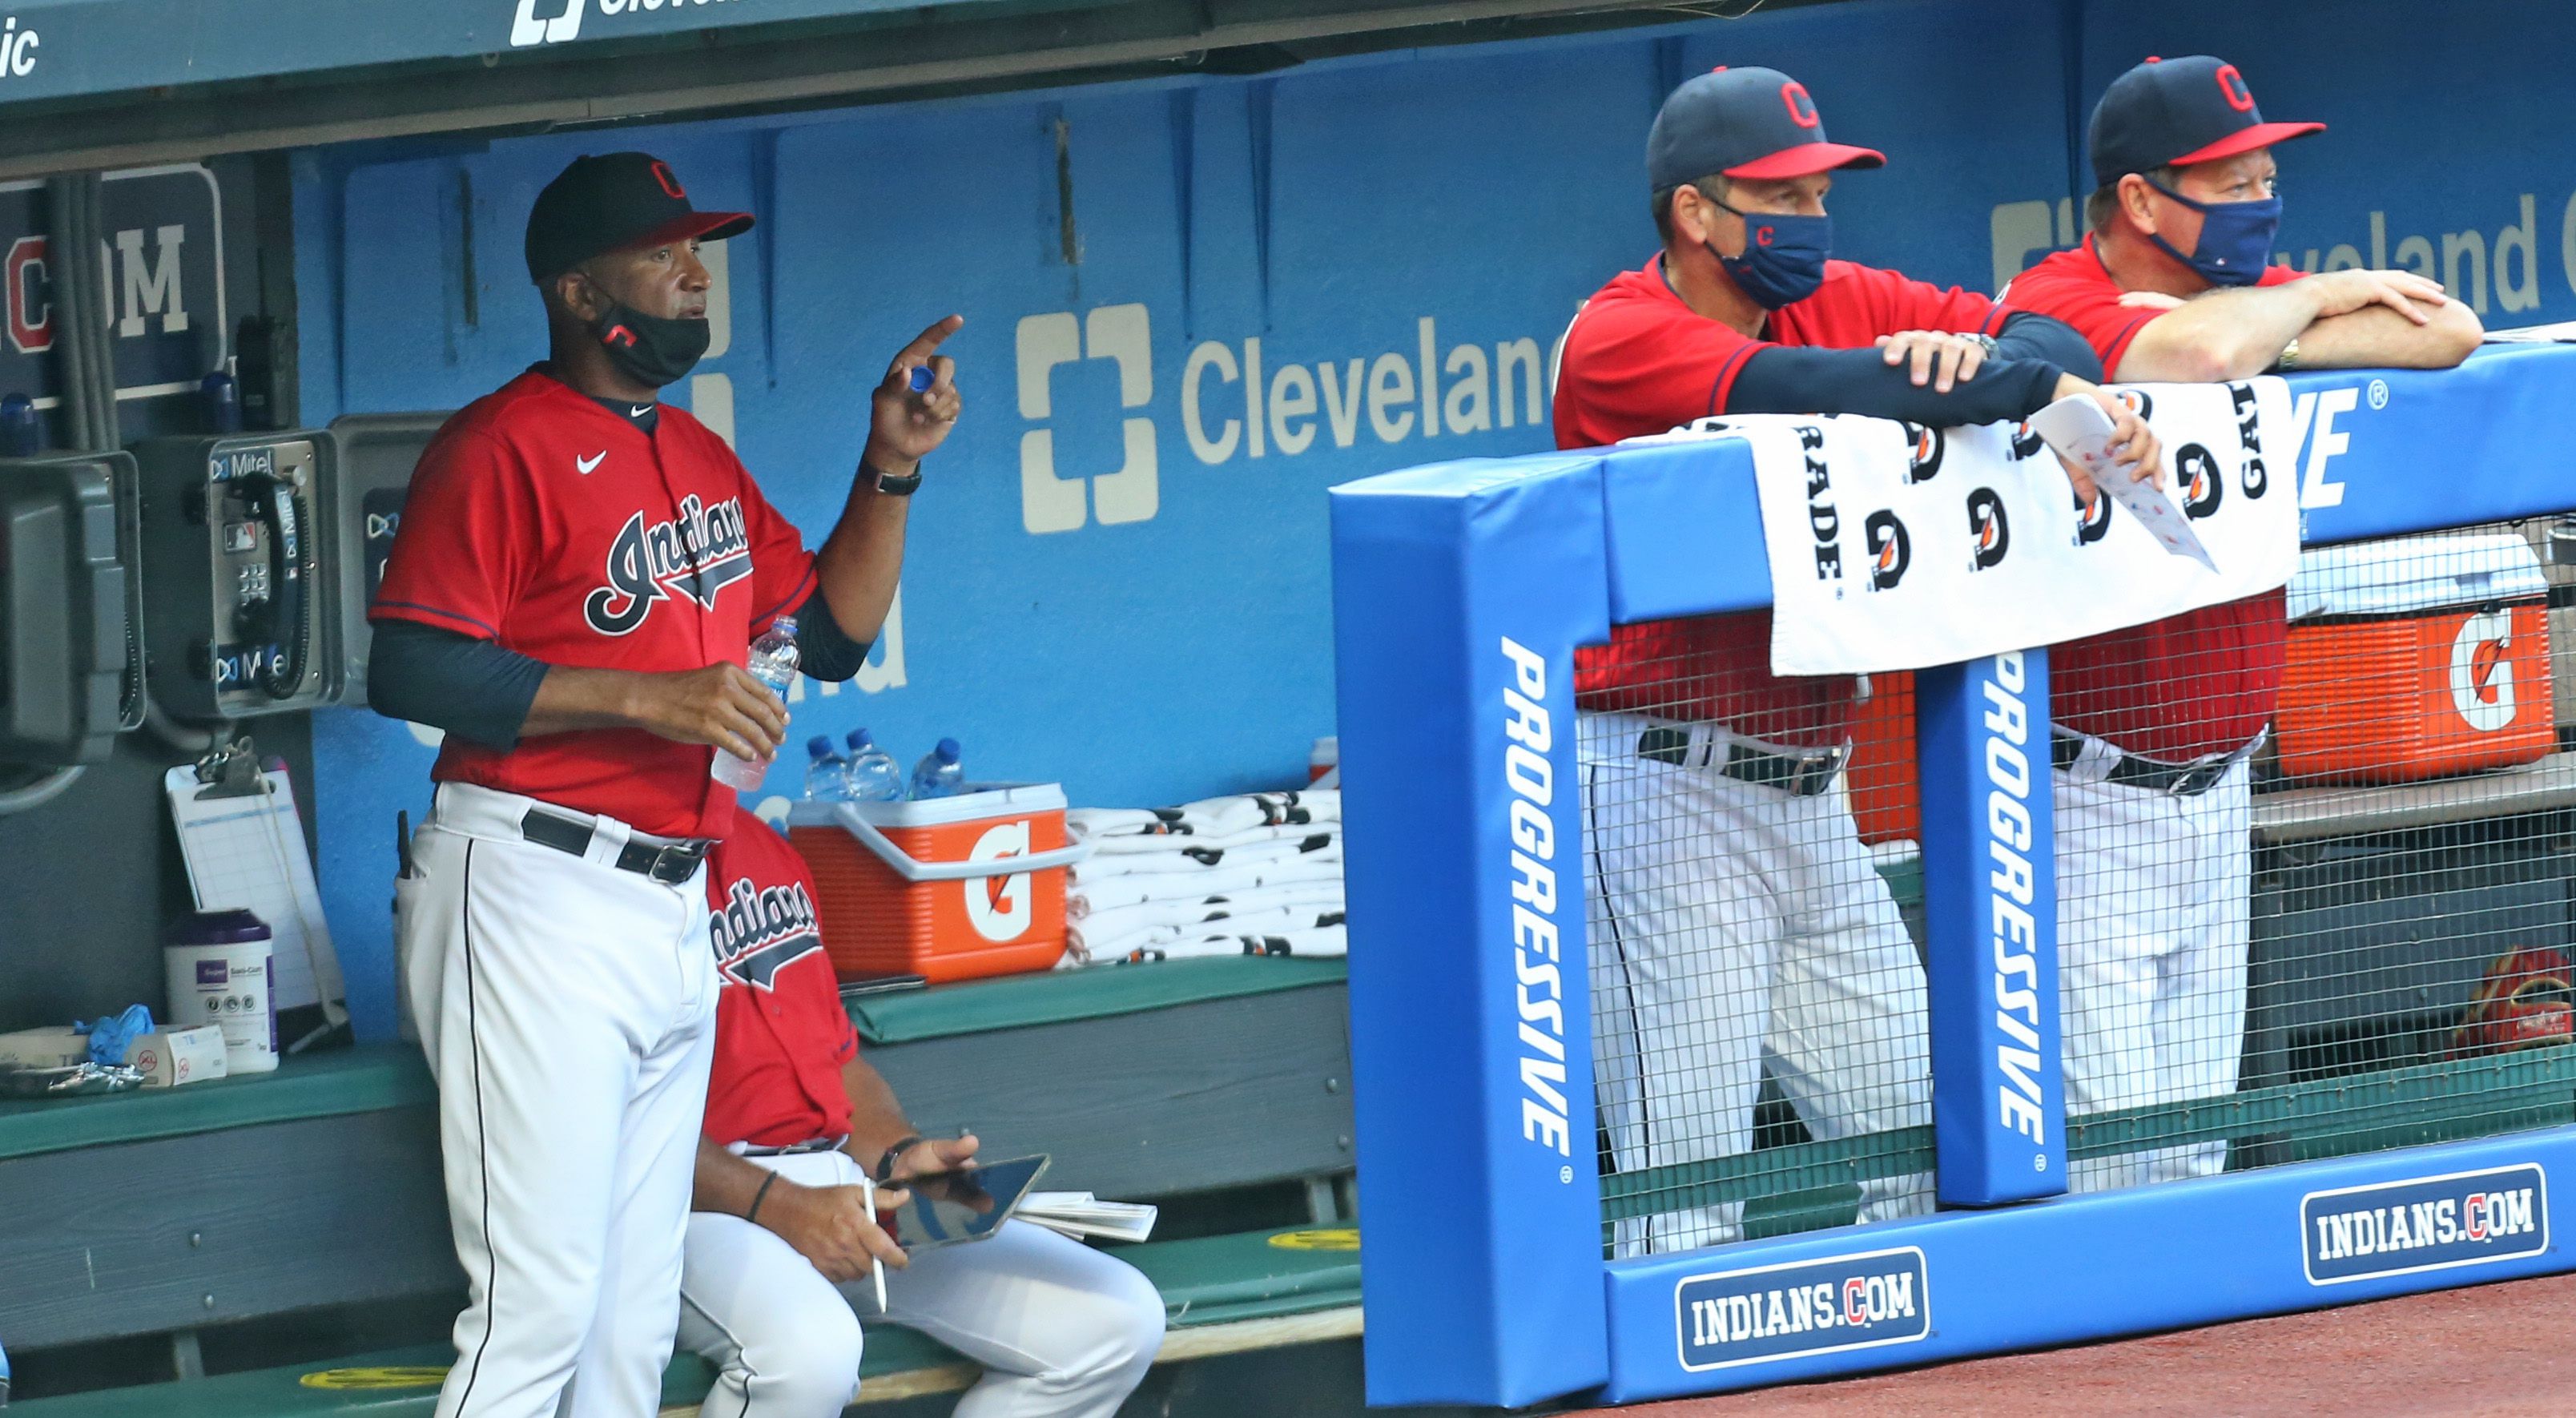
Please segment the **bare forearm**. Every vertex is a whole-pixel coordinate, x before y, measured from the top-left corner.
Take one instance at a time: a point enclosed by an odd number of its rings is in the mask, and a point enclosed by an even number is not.
[[[2382,305],[2317,320],[2299,335],[2299,368],[2401,368],[2438,369],[2454,367],[2474,351],[2483,336],[2482,324],[2470,307],[2454,299],[2438,307],[2421,307],[2429,322],[2420,326]]]
[[[817,578],[834,619],[847,636],[862,643],[874,640],[882,628],[900,579],[910,498],[878,493],[865,478],[854,485],[842,515],[817,555]],[[910,465],[889,466],[870,457],[871,464],[898,476],[913,471]]]
[[[2305,281],[2265,288],[2213,290],[2155,317],[2138,333],[2124,353],[2115,377],[2124,382],[2214,382],[2251,377],[2271,367],[2292,338],[2302,339],[2302,362],[2306,361],[2304,334],[2316,320],[2318,306]]]
[[[741,1216],[748,1213],[764,1182],[768,1182],[776,1174],[738,1156],[701,1135],[698,1141],[691,1205],[691,1210]],[[761,1202],[765,1211],[782,1189],[793,1189],[797,1185],[782,1177],[770,1183],[770,1196]]]
[[[863,1058],[855,1057],[843,1066],[842,1082],[853,1109],[847,1152],[871,1172],[887,1147],[917,1132],[907,1119],[889,1084]]]

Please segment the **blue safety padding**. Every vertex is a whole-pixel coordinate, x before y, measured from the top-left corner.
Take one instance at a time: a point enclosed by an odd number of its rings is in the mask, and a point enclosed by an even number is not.
[[[1612,619],[1619,622],[1768,607],[1773,594],[1749,443],[1732,437],[1717,440],[1636,445],[1609,450],[1604,457],[1604,502],[1607,511]]]
[[[1599,456],[1579,454],[1436,466],[1344,486],[1331,497],[1351,956],[1350,1005],[1356,1127],[1371,1186],[1368,1248],[1363,1265],[1368,1396],[1373,1403],[1469,1403],[1514,1407],[1603,1382],[1608,1370],[1599,1298],[1599,1197],[1587,1005],[1571,651],[1609,631]],[[1515,718],[1507,692],[1530,691]]]
[[[2063,1192],[2066,1168],[2056,934],[2047,654],[2035,650],[1919,671],[1916,676],[1934,1119],[1939,1200],[1946,1206],[1984,1206]]]
[[[2295,470],[2300,488],[2304,543],[2318,545],[2516,518],[2570,506],[2567,493],[2543,491],[2538,474],[2563,464],[2576,417],[2576,347],[2560,345],[2487,346],[2455,371],[2321,371],[2290,376],[2294,415],[2288,432],[2264,431],[2268,454],[2278,475]]]
[[[2576,1253],[2556,1243],[2570,1213],[2552,1186],[2576,1169],[2576,1127],[2240,1173],[2202,1180],[2056,1198],[1993,1211],[1951,1213],[1608,1265],[1613,1374],[1605,1397],[1625,1402],[1820,1378],[2365,1301],[2457,1285],[2576,1270]],[[2495,1193],[2531,1189],[2533,1230],[2393,1251],[2358,1261],[2318,1254],[2322,1217],[2405,1207],[2447,1193]],[[1681,1300],[1828,1284],[1831,1308],[1840,1311],[1844,1279],[1886,1276],[1877,1294],[1911,1300],[1912,1312],[1887,1304],[1869,1326],[1831,1325],[1797,1336],[1733,1330],[1747,1309],[1696,1330]],[[2318,1194],[2413,1180],[2428,1184],[2353,1197]],[[1774,1267],[1758,1277],[1707,1278]],[[2459,1228],[2468,1208],[2454,1205],[2450,1221]],[[1710,1368],[1684,1369],[1685,1354]],[[2348,1253],[2357,1230],[2336,1242]]]

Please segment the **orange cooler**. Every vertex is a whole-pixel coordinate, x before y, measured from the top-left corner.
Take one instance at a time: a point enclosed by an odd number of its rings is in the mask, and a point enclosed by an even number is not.
[[[1853,727],[1853,750],[1848,769],[1848,787],[1861,841],[1873,847],[1894,840],[1921,839],[1914,683],[1910,671],[1870,674],[1871,696],[1858,705]]]
[[[1065,950],[1065,868],[1090,853],[1087,847],[1069,846],[1065,826],[1066,799],[1059,784],[987,785],[955,797],[916,802],[794,803],[789,814],[790,837],[808,864],[818,891],[816,906],[825,947],[841,977],[914,972],[934,983],[1050,969]]]
[[[2281,767],[2290,777],[2341,782],[2399,782],[2534,761],[2556,747],[2544,572],[2525,538],[2515,533],[2482,533],[2334,546],[2305,552],[2289,593],[2288,658],[2276,723]]]

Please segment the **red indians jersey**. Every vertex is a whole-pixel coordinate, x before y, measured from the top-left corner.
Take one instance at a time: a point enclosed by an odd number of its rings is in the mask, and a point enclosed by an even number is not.
[[[688,671],[722,661],[745,663],[753,637],[804,600],[814,584],[813,562],[794,527],[772,510],[730,447],[684,411],[665,405],[652,434],[534,368],[453,416],[428,446],[416,471],[371,617],[404,619],[488,640],[548,664],[636,671]],[[674,743],[639,729],[599,729],[527,738],[505,753],[448,736],[432,776],[522,794],[582,812],[614,816],[649,834],[718,838],[731,830],[736,794],[710,778],[712,748]]]
[[[2251,739],[2273,717],[2285,663],[2285,593],[2274,591],[2051,648],[2052,714],[2057,722],[2149,757],[2176,763],[2234,749]],[[2120,305],[2121,294],[2088,236],[2080,248],[2053,254],[2011,281],[2002,298],[2009,306],[2052,316],[2082,333],[2114,375],[2136,335],[2162,311]],[[2267,268],[2256,284],[2271,287],[2300,277],[2300,272],[2278,265]]]
[[[805,862],[785,838],[764,822],[746,817],[713,852],[707,874],[713,946],[721,984],[716,1013],[716,1041],[703,1131],[714,1142],[782,1146],[847,1134],[853,1110],[840,1071],[858,1053],[855,1032],[840,999],[834,969],[819,936],[812,884]]]
[[[1560,448],[1595,447],[1672,428],[1726,411],[1734,380],[1752,354],[1771,347],[1866,348],[1879,336],[1915,330],[1992,333],[2004,316],[1987,298],[1956,288],[1944,290],[1889,271],[1829,260],[1818,292],[1769,314],[1765,339],[1753,339],[1689,309],[1665,283],[1659,257],[1613,279],[1580,311],[1566,337],[1555,401],[1555,432]],[[1577,650],[1578,704],[1585,709],[1634,711],[1683,720],[1720,720],[1744,735],[1792,744],[1829,745],[1847,738],[1855,682],[1847,676],[1783,679],[1770,674],[1771,613],[1765,610],[1614,627],[1609,645]]]

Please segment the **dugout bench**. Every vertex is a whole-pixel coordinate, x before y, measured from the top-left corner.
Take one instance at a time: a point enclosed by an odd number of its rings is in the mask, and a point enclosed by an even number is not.
[[[449,1348],[438,1335],[414,1346],[205,1377],[198,1332],[205,1327],[377,1301],[461,1295],[441,1194],[434,1088],[414,1046],[377,1045],[286,1061],[275,1075],[89,1099],[0,1102],[0,1339],[21,1362],[52,1347],[130,1336],[169,1335],[170,1362],[122,1387],[21,1401],[12,1409],[45,1418],[107,1418],[178,1411],[210,1418],[429,1414]],[[1303,1181],[1309,1223],[1118,1248],[1156,1283],[1167,1304],[1166,1362],[1355,1336],[1360,1329],[1343,968],[1339,960],[1237,959],[994,980],[861,1001],[852,1013],[874,1061],[927,1130],[973,1125],[993,1155],[1050,1152],[1052,1182],[1142,1200]],[[978,1371],[946,1348],[902,1328],[871,1326],[861,1405],[963,1389]],[[665,1406],[691,1412],[712,1378],[696,1356],[679,1355],[666,1375]]]

